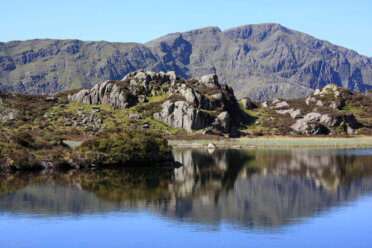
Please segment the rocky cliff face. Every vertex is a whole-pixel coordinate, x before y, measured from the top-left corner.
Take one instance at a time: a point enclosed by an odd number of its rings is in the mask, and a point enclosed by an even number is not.
[[[245,121],[245,113],[241,110],[231,87],[227,85],[219,83],[217,75],[215,74],[206,75],[199,78],[190,78],[187,80],[177,77],[175,72],[159,73],[148,71],[146,72],[141,70],[130,73],[121,80],[115,81],[108,81],[96,85],[90,89],[83,89],[78,92],[68,96],[68,100],[84,104],[100,104],[112,106],[122,109],[126,109],[136,105],[138,103],[145,103],[152,97],[161,97],[162,101],[150,102],[155,110],[151,117],[173,128],[182,128],[189,132],[196,130],[205,129],[203,133],[210,133],[219,132],[231,136],[235,136],[239,135],[237,130]]]
[[[308,96],[316,88],[332,83],[356,91],[363,91],[372,87],[372,60],[353,51],[286,28],[278,24],[259,24],[239,27],[223,31],[216,27],[212,27],[168,35],[144,44],[129,43],[87,42],[76,40],[35,40],[0,43],[0,90],[34,94],[53,93],[69,89],[90,87],[105,80],[121,80],[127,73],[140,69],[156,71],[175,71],[177,75],[186,78],[216,73],[222,83],[231,85],[239,98],[247,96],[255,100],[265,100],[277,98],[295,98]]]

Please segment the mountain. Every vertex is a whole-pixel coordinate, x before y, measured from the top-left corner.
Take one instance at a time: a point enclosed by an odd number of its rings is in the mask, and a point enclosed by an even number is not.
[[[259,24],[243,26],[222,31],[217,27],[209,27],[181,33],[173,33],[144,44],[132,43],[113,43],[101,41],[57,40],[34,40],[0,43],[0,90],[34,94],[53,93],[64,90],[83,87],[90,87],[105,80],[118,80],[128,73],[140,69],[156,71],[174,71],[181,77],[198,77],[206,74],[217,73],[221,83],[232,85],[238,97],[248,96],[254,100],[265,100],[277,97],[288,98],[295,98],[307,96],[316,88],[332,83],[356,91],[364,91],[372,87],[372,58],[360,55],[356,52],[284,27],[278,24]]]
[[[0,43],[0,89],[7,91],[12,91],[21,93],[38,94],[49,94],[73,88],[90,87],[98,83],[108,79],[120,79],[128,73],[138,68],[147,67],[157,62],[158,58],[154,56],[150,50],[141,44],[129,43],[111,43],[102,41],[94,42],[90,42],[75,40],[48,40],[41,40],[15,41],[4,43]]]

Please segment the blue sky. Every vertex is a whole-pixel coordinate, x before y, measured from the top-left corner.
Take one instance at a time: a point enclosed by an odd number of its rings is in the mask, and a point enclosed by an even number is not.
[[[188,30],[208,26],[219,26],[222,30],[233,27],[248,24],[275,22],[292,29],[304,32],[321,39],[327,40],[338,45],[353,49],[363,55],[372,56],[372,0],[314,0],[310,1],[260,0],[253,1],[247,0],[213,0],[186,0],[182,1],[160,0],[155,1],[83,0],[46,1],[40,0],[0,0],[0,41],[19,40],[38,38],[49,38],[118,41],[143,43],[169,33]]]

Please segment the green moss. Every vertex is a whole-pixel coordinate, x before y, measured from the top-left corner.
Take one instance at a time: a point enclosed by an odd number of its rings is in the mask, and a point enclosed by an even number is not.
[[[159,132],[165,133],[167,129],[168,131],[168,133],[171,134],[181,134],[179,133],[185,134],[187,133],[184,129],[180,128],[174,128],[167,125],[162,122],[156,120],[152,118],[146,118],[146,120],[148,120],[154,130],[161,131]]]
[[[163,95],[153,96],[147,97],[148,103],[152,102],[156,102],[163,101],[168,97],[168,94],[161,94]],[[144,104],[146,104],[145,102]]]

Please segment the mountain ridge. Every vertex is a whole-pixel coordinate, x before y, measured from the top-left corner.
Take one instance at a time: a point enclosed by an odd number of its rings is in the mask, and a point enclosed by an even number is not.
[[[159,71],[175,71],[181,78],[196,77],[216,72],[222,83],[227,83],[233,87],[239,98],[247,96],[255,100],[266,100],[280,97],[285,98],[295,98],[307,96],[316,88],[332,83],[356,91],[364,91],[372,87],[372,58],[359,54],[354,51],[288,28],[276,23],[250,24],[224,30],[213,26],[181,32],[172,33],[144,43],[126,42],[84,41],[73,39],[62,40],[54,39],[36,39],[24,41],[0,42],[0,90],[31,94],[50,94],[65,90],[83,87],[90,87],[104,80],[118,80],[128,73],[140,69]]]

